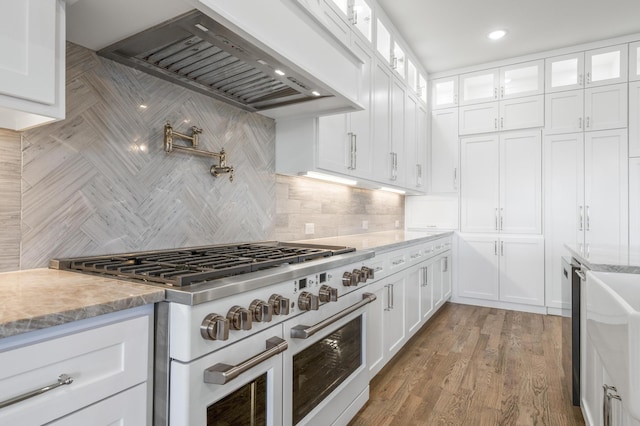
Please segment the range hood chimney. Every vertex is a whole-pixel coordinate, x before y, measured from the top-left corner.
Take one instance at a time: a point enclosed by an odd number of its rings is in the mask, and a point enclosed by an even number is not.
[[[98,55],[105,57],[251,112],[256,112],[275,118],[309,115],[319,115],[362,109],[357,100],[357,89],[361,63],[348,49],[328,40],[324,29],[306,14],[300,5],[290,0],[260,0],[245,2],[234,0],[138,0],[132,4],[129,0],[72,0],[67,10],[68,40],[97,51]]]

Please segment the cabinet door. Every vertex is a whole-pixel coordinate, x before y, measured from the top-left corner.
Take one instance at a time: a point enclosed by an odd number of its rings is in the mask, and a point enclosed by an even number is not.
[[[360,35],[362,35],[368,42],[372,42],[372,31],[373,17],[372,8],[366,0],[353,0],[353,7],[351,19],[352,24]]]
[[[450,108],[432,111],[431,136],[431,153],[430,157],[431,187],[431,193],[447,193],[456,192],[458,188],[458,108]]]
[[[406,161],[404,148],[405,140],[405,126],[404,122],[405,116],[405,100],[406,94],[404,84],[394,78],[392,80],[391,106],[392,110],[391,119],[391,145],[395,163],[391,168],[391,181],[399,185],[404,185],[407,181],[409,166]]]
[[[369,372],[369,377],[372,378],[380,371],[384,364],[385,349],[384,340],[384,335],[386,316],[388,305],[388,289],[384,280],[380,280],[370,285],[368,291],[372,293],[376,296],[376,300],[368,304],[367,311],[367,360]]]
[[[405,287],[405,280],[403,276],[395,279],[390,278],[386,286],[385,303],[386,310],[384,316],[383,333],[385,345],[385,359],[389,359],[401,348],[404,343],[406,334],[404,311]]]
[[[443,275],[442,264],[439,258],[434,258],[430,263],[429,267],[432,271],[431,275],[432,281],[433,302],[434,308],[439,307],[443,302],[444,293],[443,288]]]
[[[422,318],[420,310],[421,306],[421,298],[420,294],[424,276],[424,264],[420,264],[420,265],[412,267],[406,275],[405,284],[405,315],[406,333],[408,337],[414,334],[420,327]]]
[[[427,168],[428,160],[427,156],[428,142],[428,114],[427,109],[425,106],[418,104],[417,113],[417,127],[416,150],[417,161],[416,159],[417,168],[416,187],[420,190],[425,191],[427,175]]]
[[[458,252],[457,272],[458,278],[458,296],[476,298],[490,300],[498,300],[499,296],[498,255],[498,238],[478,237],[460,234]]]
[[[630,82],[640,80],[640,41],[629,44],[629,76],[628,78]]]
[[[629,159],[629,232],[629,242],[631,252],[637,253],[640,252],[640,157],[639,157]]]
[[[374,71],[373,92],[373,154],[373,164],[376,180],[383,182],[389,182],[391,175],[392,158],[391,145],[391,92],[391,76],[385,64],[379,61],[375,61]]]
[[[538,95],[529,97],[500,101],[499,105],[500,111],[500,130],[513,130],[544,126],[544,95]]]
[[[545,246],[545,287],[546,307],[571,309],[571,304],[570,294],[563,293],[561,278],[561,257],[567,255],[565,244],[570,244],[580,248],[584,243],[584,132],[568,134],[544,136],[545,208],[544,222]]]
[[[364,62],[359,77],[359,91],[358,98],[360,102],[364,107],[364,110],[353,112],[349,114],[349,123],[354,145],[353,147],[354,153],[352,175],[363,178],[373,178],[374,173],[372,148],[373,144],[373,139],[371,131],[372,125],[371,117],[373,112],[372,91],[372,75],[373,57],[370,48],[367,48],[363,42],[355,38],[352,42],[352,49],[357,56]]]
[[[388,66],[391,62],[391,48],[392,46],[391,35],[385,24],[379,19],[376,19],[376,49],[378,53],[384,60]]]
[[[421,161],[418,155],[418,144],[417,121],[418,109],[417,100],[413,96],[407,95],[405,99],[404,128],[404,163],[406,170],[406,180],[405,185],[410,188],[419,188],[421,182],[419,177],[421,165]]]
[[[346,21],[347,17],[347,0],[320,0],[320,6],[323,14],[322,19],[324,26],[339,40],[348,47],[350,41],[351,29]]]
[[[500,68],[500,98],[505,99],[542,94],[544,93],[544,60],[538,60],[525,63],[517,64]]]
[[[500,290],[500,301],[539,306],[544,306],[544,238],[540,237],[501,237],[500,244],[500,274],[499,278]]]
[[[0,49],[3,53],[0,58],[0,94],[51,105],[55,103],[56,73],[56,40],[57,0],[36,0],[33,1],[7,2],[2,4],[2,25],[0,25]]]
[[[601,130],[627,127],[627,98],[628,94],[627,83],[612,85],[585,89],[585,131]]]
[[[549,93],[575,89],[579,89],[584,87],[584,52],[565,55],[545,59],[545,93]]]
[[[626,130],[610,130],[612,131],[587,132],[585,138],[585,219],[586,243],[599,246],[608,246],[619,249],[621,254],[625,253],[628,243],[628,179],[627,134]]]
[[[392,67],[400,78],[401,80],[406,81],[406,64],[407,60],[406,55],[404,50],[398,43],[394,41],[393,44],[392,60],[391,63]]]
[[[498,232],[499,185],[499,139],[497,134],[489,134],[491,135],[461,138],[461,231],[466,232]]]
[[[587,51],[585,55],[586,83],[586,87],[591,87],[618,83],[627,82],[628,64],[628,49],[626,44],[613,46]]]
[[[545,134],[550,135],[555,134],[583,132],[584,104],[584,90],[572,90],[567,91],[552,93],[545,95]]]
[[[466,105],[496,100],[498,99],[498,88],[500,80],[499,68],[486,70],[465,74],[459,76],[460,105]]]
[[[459,108],[459,135],[465,135],[479,133],[485,133],[497,131],[498,130],[499,102],[490,102],[474,105],[463,106]]]
[[[452,280],[451,267],[452,255],[446,255],[440,259],[442,271],[443,298],[445,301],[449,299],[451,295],[452,289]]]
[[[500,196],[499,229],[501,233],[540,234],[542,227],[542,152],[540,131],[523,132],[500,134]]]
[[[350,173],[350,162],[349,158],[351,141],[347,124],[348,118],[348,114],[338,114],[336,115],[322,116],[318,118],[318,167],[327,170],[342,173]]]
[[[421,315],[423,321],[432,315],[434,309],[433,296],[433,286],[434,282],[433,273],[433,269],[434,269],[432,264],[429,264],[421,268],[422,274],[422,281],[420,291],[420,295]]]
[[[432,80],[431,82],[432,104],[432,110],[457,106],[458,102],[458,76],[455,76]]]
[[[629,83],[629,157],[640,157],[640,81]]]

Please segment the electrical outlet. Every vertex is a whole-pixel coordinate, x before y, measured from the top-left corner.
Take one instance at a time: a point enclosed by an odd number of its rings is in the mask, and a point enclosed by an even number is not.
[[[368,222],[367,220],[363,220],[362,223],[362,228],[363,230],[367,230],[368,228]]]
[[[314,223],[305,223],[305,234],[314,234],[315,232],[315,228]]]

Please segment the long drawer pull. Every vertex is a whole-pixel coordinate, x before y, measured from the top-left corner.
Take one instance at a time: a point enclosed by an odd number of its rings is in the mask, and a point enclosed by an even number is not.
[[[272,357],[288,349],[288,343],[284,340],[275,336],[266,341],[266,350],[254,356],[235,366],[222,363],[215,364],[204,371],[204,383],[223,385],[236,378],[241,374]]]
[[[62,386],[71,384],[73,382],[73,378],[66,374],[61,374],[58,378],[57,382],[41,388],[36,390],[31,391],[10,399],[0,402],[0,409],[4,408],[23,401],[44,393],[48,392]]]
[[[292,328],[289,335],[293,338],[306,339],[312,336],[318,332],[355,311],[377,299],[376,295],[372,293],[364,293],[362,296],[363,300],[316,324],[312,326],[298,325]]]
[[[587,278],[585,273],[580,270],[575,270],[576,275],[583,281],[586,281]]]

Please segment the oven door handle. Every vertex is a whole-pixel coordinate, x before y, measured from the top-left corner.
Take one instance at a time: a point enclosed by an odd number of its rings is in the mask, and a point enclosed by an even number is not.
[[[288,349],[288,343],[283,339],[274,336],[266,341],[266,350],[243,362],[235,366],[222,363],[215,364],[204,371],[204,383],[225,385],[226,384],[251,368],[284,351]]]
[[[312,336],[318,332],[366,305],[376,300],[376,295],[372,293],[364,293],[361,301],[320,322],[312,326],[300,325],[293,327],[290,332],[291,338],[306,339]]]

